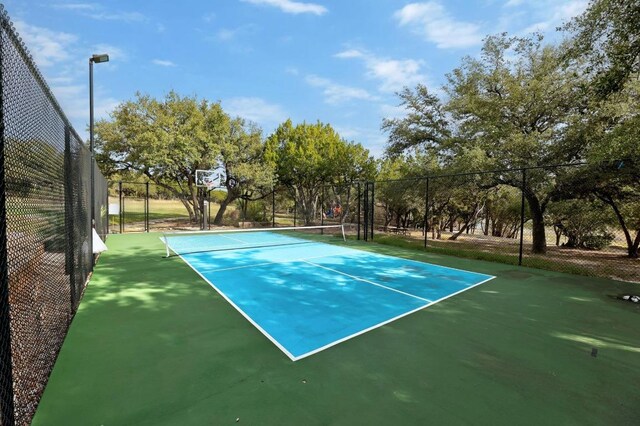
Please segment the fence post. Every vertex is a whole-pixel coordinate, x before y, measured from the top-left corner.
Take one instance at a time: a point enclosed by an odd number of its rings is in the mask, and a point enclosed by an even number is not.
[[[429,191],[429,180],[428,176],[426,180],[425,201],[425,205],[424,226],[424,245],[425,249],[427,247],[428,223],[428,211],[429,205],[428,201]]]
[[[0,420],[2,424],[11,425],[15,423],[13,380],[11,338],[11,322],[9,300],[8,255],[7,251],[6,204],[5,159],[5,152],[4,105],[2,69],[3,59],[0,55]],[[3,28],[1,29],[0,37],[5,37]],[[0,49],[1,56],[4,49]]]
[[[363,225],[364,229],[363,236],[365,241],[368,241],[369,221],[369,213],[368,190],[368,186],[369,186],[368,182],[365,182],[365,189],[363,195]]]
[[[521,198],[520,231],[519,254],[519,258],[518,265],[521,266],[523,258],[523,233],[524,229],[525,207],[525,197],[526,173],[526,169],[522,169],[522,177]]]
[[[293,215],[294,213],[293,219],[293,223],[294,227],[296,226],[297,214],[297,198],[294,193],[294,210]]]
[[[360,182],[357,182],[357,234],[357,240],[360,240],[361,228],[360,230],[361,222],[361,216],[360,218],[361,212],[361,194],[360,190],[361,190],[360,186]]]
[[[275,228],[275,189],[274,187],[272,194],[272,228]]]
[[[148,234],[150,226],[149,221],[149,182],[146,182],[146,188],[145,209],[145,229]]]
[[[205,195],[204,193],[205,189],[203,188],[198,188],[197,193],[198,194],[198,198],[200,201],[199,205],[200,213],[200,230],[205,230]]]
[[[324,214],[325,214],[324,210],[325,194],[325,190],[324,183],[322,183],[322,187],[321,204],[321,225],[324,225]],[[324,233],[324,229],[321,229],[321,235],[325,234]]]
[[[110,232],[110,219],[109,206],[110,208],[109,201],[109,190],[110,186],[108,180],[106,183],[107,186],[106,191],[106,202],[107,210],[106,225],[105,242]]]
[[[374,235],[375,213],[375,181],[372,181],[371,184],[371,232],[370,236],[372,241],[374,240]]]
[[[245,224],[247,208],[247,202],[246,198],[241,200],[242,216],[242,228],[245,228]]]
[[[65,203],[65,221],[67,244],[65,256],[65,265],[66,271],[69,275],[70,285],[70,310],[72,313],[77,302],[76,297],[75,255],[74,236],[75,229],[73,205],[73,161],[71,151],[70,131],[69,126],[65,126],[65,142],[64,165],[64,181]]]
[[[124,223],[123,225],[124,217],[124,204],[122,186],[122,181],[119,181],[119,218],[118,216],[119,222],[119,232],[122,234],[124,231]]]

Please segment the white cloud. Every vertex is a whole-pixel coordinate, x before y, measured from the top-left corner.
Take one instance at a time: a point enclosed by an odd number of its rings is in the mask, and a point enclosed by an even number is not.
[[[381,104],[379,110],[382,117],[388,119],[403,118],[407,113],[407,109],[403,106],[399,105]]]
[[[89,120],[89,110],[88,87],[81,84],[73,85],[52,86],[51,88],[58,101],[69,119],[77,123],[87,124]],[[119,101],[106,95],[102,89],[96,88],[94,111],[96,119],[107,118],[109,114],[119,103]],[[85,126],[78,127],[76,125],[76,129],[79,133],[85,130]]]
[[[376,127],[372,128],[334,125],[334,129],[342,138],[362,144],[365,148],[369,150],[371,155],[373,155],[379,158],[384,152],[387,140],[386,136]]]
[[[504,5],[504,7],[515,7],[523,4],[524,2],[524,0],[508,0]]]
[[[336,131],[340,136],[341,137],[348,140],[353,140],[355,139],[362,134],[361,130],[360,129],[344,127],[336,126],[334,127]]]
[[[71,121],[81,137],[86,138],[86,127],[88,122],[89,108],[87,77],[87,61],[91,53],[108,53],[112,59],[124,60],[127,55],[120,49],[114,46],[103,44],[91,46],[83,45],[81,39],[75,35],[51,30],[47,28],[30,25],[22,21],[15,21],[17,31],[32,55],[37,67],[41,70],[53,93],[66,115]],[[96,85],[96,101],[94,110],[98,119],[107,117],[109,113],[119,102],[110,96],[108,92]],[[113,67],[112,63],[100,64],[100,70]]]
[[[216,32],[215,38],[219,41],[226,42],[233,41],[244,35],[257,33],[258,29],[258,26],[254,24],[248,24],[233,28],[222,28]]]
[[[216,38],[221,41],[227,41],[231,40],[235,38],[238,32],[237,30],[229,29],[220,29],[216,34]]]
[[[202,16],[203,21],[209,23],[213,22],[216,18],[218,16],[214,13],[212,12]]]
[[[348,59],[349,58],[361,58],[365,56],[364,53],[358,50],[354,49],[350,49],[339,53],[335,55],[334,56],[338,58]]]
[[[151,61],[153,64],[164,67],[175,67],[176,65],[175,63],[169,60],[155,59]]]
[[[350,49],[334,55],[336,58],[347,59],[355,58],[363,60],[365,64],[367,77],[381,81],[379,90],[383,92],[396,92],[407,86],[411,87],[419,83],[426,83],[427,77],[421,73],[422,61],[410,59],[401,59],[403,60],[384,58],[378,57],[368,52],[355,49]]]
[[[112,21],[135,22],[140,22],[148,20],[146,16],[141,13],[137,12],[116,12],[112,13],[106,12],[96,12],[87,14],[87,16],[93,19],[97,20]]]
[[[438,48],[463,48],[478,45],[482,39],[481,27],[477,24],[457,20],[450,15],[443,5],[435,1],[421,3],[412,3],[408,4],[394,14],[400,25],[409,27],[416,33],[422,36],[431,42],[435,43]]]
[[[313,75],[308,75],[305,80],[310,86],[321,88],[325,97],[325,102],[329,104],[340,104],[352,100],[374,100],[378,99],[364,89],[346,86],[338,84],[328,79]]]
[[[102,43],[102,44],[93,45],[92,52],[98,54],[104,53],[108,54],[110,59],[109,66],[113,66],[115,62],[126,62],[129,58],[128,54],[122,49],[113,45]]]
[[[554,2],[555,6],[553,9],[553,18],[560,22],[565,21],[582,13],[586,8],[588,3],[587,0],[574,0],[566,3],[560,4]]]
[[[288,75],[298,76],[300,72],[299,71],[297,68],[293,67],[289,67],[285,68],[285,73],[290,74]]]
[[[67,10],[73,11],[81,15],[95,20],[112,21],[137,22],[148,21],[147,17],[141,13],[137,12],[114,11],[110,11],[100,4],[92,3],[59,3],[51,5],[54,9]]]
[[[57,4],[53,4],[52,7],[57,9],[78,10],[96,10],[99,6],[93,3],[59,3]]]
[[[313,3],[308,3],[290,0],[240,0],[244,2],[259,5],[266,5],[279,8],[283,12],[291,14],[299,14],[308,13],[320,16],[328,12],[328,9],[321,5]]]
[[[16,21],[15,26],[37,64],[42,67],[48,67],[62,61],[67,61],[71,56],[72,45],[77,42],[78,38],[74,35],[68,33],[53,31],[46,28],[30,25],[22,21]]]
[[[538,21],[528,25],[519,31],[520,34],[528,34],[534,32],[542,32],[552,31],[575,16],[580,15],[587,8],[588,0],[572,0],[566,3],[560,3],[551,0],[547,1],[530,2],[532,9],[531,13]]]
[[[260,125],[266,130],[271,127],[275,128],[280,123],[287,119],[288,115],[280,105],[276,104],[272,104],[261,98],[257,97],[235,97],[223,101],[224,110],[232,116],[238,116],[256,123]]]

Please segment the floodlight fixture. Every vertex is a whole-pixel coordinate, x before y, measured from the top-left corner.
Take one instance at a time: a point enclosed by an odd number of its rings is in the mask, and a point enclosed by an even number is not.
[[[101,63],[108,62],[109,60],[109,55],[107,54],[94,54],[90,59],[91,62],[96,63]]]

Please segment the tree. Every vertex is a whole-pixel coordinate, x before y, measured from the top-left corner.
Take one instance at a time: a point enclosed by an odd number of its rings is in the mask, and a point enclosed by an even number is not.
[[[422,175],[420,168],[414,157],[398,156],[384,159],[380,164],[375,191],[377,199],[384,209],[384,228],[395,222],[395,227],[407,227],[410,218],[424,218],[425,192],[424,183],[416,179]]]
[[[224,183],[226,190],[226,196],[221,202],[213,224],[221,225],[226,208],[232,203],[237,200],[249,201],[263,198],[274,190],[274,171],[272,167],[266,164],[264,160],[265,150],[265,145],[262,139],[261,130],[255,126],[247,123],[242,118],[237,118],[228,122],[228,129],[219,141],[220,157],[219,161],[225,171],[226,179]],[[219,122],[214,118],[212,126]]]
[[[608,214],[602,214],[605,206],[600,202],[586,199],[574,199],[565,201],[553,202],[550,204],[549,211],[554,227],[556,234],[556,245],[559,245],[561,236],[565,236],[568,240],[562,245],[571,248],[581,248],[599,250],[609,245],[615,236],[609,231],[612,221]]]
[[[195,169],[207,169],[216,167],[219,153],[218,141],[220,137],[205,127],[205,120],[215,115],[224,120],[224,115],[219,104],[212,104],[194,97],[182,97],[172,91],[161,101],[138,93],[135,100],[123,102],[112,112],[112,121],[100,120],[95,126],[97,160],[107,176],[119,171],[127,170],[146,176],[149,180],[166,189],[183,202],[193,222],[200,219],[200,202],[195,185]]]
[[[373,179],[376,172],[376,163],[374,159],[370,154],[362,145],[355,143],[349,143],[343,140],[337,147],[334,166],[335,169],[333,178],[328,181],[328,185],[330,190],[330,194],[325,194],[326,199],[323,202],[329,202],[327,197],[331,197],[339,206],[340,204],[342,212],[339,218],[341,223],[352,217],[352,213],[354,197],[357,197],[355,186],[357,182]]]
[[[403,118],[383,119],[382,130],[389,133],[389,143],[387,147],[387,153],[391,155],[397,155],[419,146],[423,148],[432,147],[439,148],[451,135],[447,118],[443,107],[438,97],[430,93],[425,85],[418,84],[413,92],[410,88],[404,88],[398,95],[401,100],[400,104],[407,112],[407,116]]]
[[[266,158],[276,171],[279,183],[288,188],[296,200],[298,207],[301,211],[305,224],[313,224],[318,218],[318,201],[324,185],[346,185],[366,177],[373,169],[373,160],[361,145],[345,141],[330,125],[319,122],[312,124],[303,123],[295,126],[288,119],[268,138]]]
[[[485,204],[484,217],[484,234],[496,237],[516,238],[519,230],[521,217],[520,218],[521,200],[519,191],[515,188],[507,186],[497,186],[489,191]]]
[[[452,98],[446,107],[460,124],[460,137],[481,148],[498,169],[506,169],[574,162],[582,156],[583,142],[579,133],[568,138],[568,124],[581,119],[582,93],[576,89],[582,81],[576,69],[564,62],[562,46],[542,46],[539,39],[508,38],[503,35],[486,38],[481,60],[467,58],[461,67],[453,71],[449,76],[447,91]],[[537,170],[529,172],[523,188],[519,173],[507,174],[498,178],[499,183],[521,188],[527,201],[532,220],[532,253],[546,253],[546,242],[544,212],[554,189],[554,170]]]
[[[387,122],[386,130],[405,142],[390,141],[389,150],[393,151],[398,147],[405,149],[425,145],[443,161],[450,160],[466,152],[475,152],[474,167],[480,166],[485,169],[516,169],[525,167],[574,162],[580,158],[584,149],[584,133],[571,123],[580,123],[584,104],[583,93],[575,88],[583,83],[578,62],[567,64],[561,47],[541,45],[541,37],[527,38],[508,37],[503,34],[485,38],[480,58],[465,57],[460,66],[447,75],[446,90],[448,101],[442,106],[422,88],[402,92],[403,105],[411,111],[404,119]],[[554,187],[554,170],[539,170],[529,173],[523,188],[521,173],[496,174],[494,184],[512,186],[523,190],[531,213],[533,234],[532,253],[546,253],[544,213]],[[445,121],[431,119],[443,110],[450,114],[449,130],[443,128]],[[429,105],[428,112],[423,112],[423,105]],[[423,137],[436,133],[438,137]]]
[[[165,189],[182,201],[193,223],[200,220],[205,193],[196,187],[195,170],[223,168],[227,173],[227,194],[216,217],[215,223],[220,223],[227,205],[240,197],[250,197],[256,186],[264,185],[265,180],[271,181],[268,168],[261,163],[264,150],[260,130],[241,119],[231,119],[222,109],[219,103],[213,103],[193,97],[183,97],[171,91],[163,100],[157,100],[147,95],[137,94],[134,100],[124,102],[115,109],[110,120],[102,120],[96,124],[96,158],[107,176],[124,171],[143,176]]]
[[[585,126],[590,130],[585,150],[586,165],[573,171],[566,171],[559,181],[559,195],[565,199],[579,198],[587,200],[594,197],[610,208],[625,236],[628,257],[637,258],[640,244],[640,160],[640,99],[640,81],[631,78],[620,91],[609,94],[604,100],[594,96],[589,107],[592,111]]]
[[[623,89],[625,83],[640,72],[640,2],[632,0],[592,0],[584,13],[570,21],[562,28],[573,35],[569,56],[576,57],[589,57],[588,71],[594,76],[593,83],[594,92],[599,98],[604,98]]]

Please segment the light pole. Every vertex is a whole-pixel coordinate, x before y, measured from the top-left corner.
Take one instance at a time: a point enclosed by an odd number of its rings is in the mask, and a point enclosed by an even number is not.
[[[90,134],[90,147],[89,147],[91,155],[90,174],[90,199],[91,223],[92,235],[95,224],[95,188],[94,165],[94,107],[93,84],[93,63],[103,63],[109,61],[109,56],[106,54],[94,54],[89,59],[89,80],[90,114],[90,126],[89,130]],[[91,244],[92,252],[93,254],[93,244]],[[91,234],[90,241],[94,238]]]

